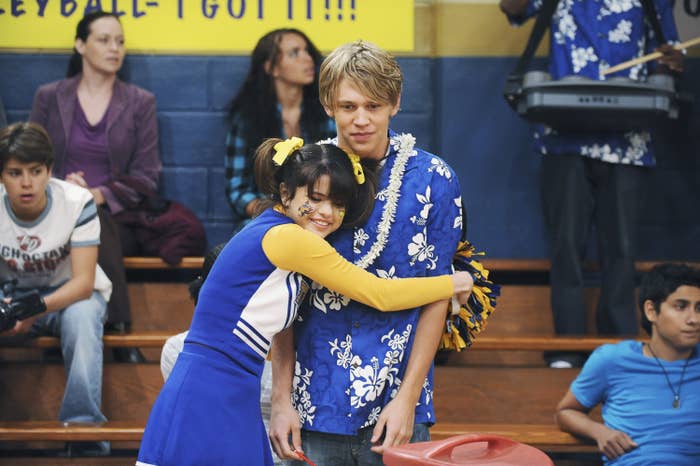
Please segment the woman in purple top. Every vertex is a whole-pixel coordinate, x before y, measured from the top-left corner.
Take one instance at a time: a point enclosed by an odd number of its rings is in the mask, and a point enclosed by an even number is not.
[[[98,263],[112,280],[114,290],[108,309],[108,322],[114,330],[126,331],[131,320],[122,255],[138,255],[139,251],[132,230],[114,220],[114,216],[125,209],[135,206],[146,196],[155,193],[161,165],[159,157],[155,98],[151,93],[121,80],[116,76],[122,66],[125,54],[123,29],[116,14],[98,11],[86,15],[77,25],[74,53],[70,61],[66,79],[41,86],[35,95],[30,120],[45,126],[54,144],[56,161],[53,170],[53,175],[91,190],[98,207],[102,229]]]

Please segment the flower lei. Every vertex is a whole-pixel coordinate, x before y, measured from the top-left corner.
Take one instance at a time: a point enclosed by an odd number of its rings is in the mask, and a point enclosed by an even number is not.
[[[366,270],[376,259],[381,253],[387,244],[390,233],[391,227],[394,221],[400,195],[400,189],[408,158],[417,155],[414,149],[415,141],[415,137],[409,133],[403,133],[391,137],[390,142],[391,146],[397,151],[395,162],[391,170],[388,186],[386,189],[386,200],[377,230],[378,232],[377,237],[367,253],[355,262],[356,265]]]
[[[390,139],[390,144],[397,153],[395,157],[395,162],[391,170],[388,186],[384,191],[386,192],[386,200],[378,227],[378,234],[374,242],[367,253],[362,257],[354,262],[354,264],[366,270],[376,259],[386,246],[390,233],[391,227],[394,221],[400,195],[400,189],[407,162],[409,158],[417,154],[414,149],[415,143],[415,137],[409,133],[394,134]],[[319,141],[318,144],[333,144],[337,145],[337,138],[330,138],[330,139]]]

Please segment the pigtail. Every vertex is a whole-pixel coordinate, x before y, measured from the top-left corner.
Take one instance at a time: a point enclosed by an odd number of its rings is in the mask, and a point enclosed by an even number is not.
[[[273,162],[275,151],[274,146],[282,140],[278,138],[270,138],[263,141],[257,149],[255,153],[254,168],[254,172],[256,184],[260,192],[272,198],[279,198],[279,183],[277,173],[280,167]]]
[[[365,223],[373,211],[375,201],[378,190],[378,173],[379,165],[377,161],[370,159],[362,159],[361,163],[363,167],[365,182],[358,186],[356,198],[351,204],[354,208],[354,215],[347,217],[353,220],[342,226],[349,227],[353,227]]]

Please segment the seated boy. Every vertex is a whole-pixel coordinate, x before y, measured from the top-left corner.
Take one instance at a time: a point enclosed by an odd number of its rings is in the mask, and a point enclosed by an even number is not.
[[[643,276],[639,294],[639,302],[643,327],[651,337],[648,343],[628,340],[614,345],[604,345],[595,350],[557,407],[557,422],[562,430],[595,440],[607,465],[700,465],[700,309],[700,270],[684,265],[664,264],[655,267]],[[601,402],[603,423],[591,419],[587,413]]]
[[[102,338],[107,302],[111,293],[111,282],[97,265],[97,248],[99,241],[100,226],[94,201],[88,190],[50,177],[54,159],[52,146],[48,136],[41,126],[31,123],[17,123],[0,130],[0,272],[0,283],[14,282],[14,292],[7,296],[10,286],[0,293],[0,298],[11,303],[12,297],[28,290],[37,289],[43,298],[45,312],[16,322],[1,335],[8,336],[27,333],[31,336],[46,334],[59,336],[66,372],[66,386],[59,414],[60,421],[67,423],[99,423],[107,420],[101,411],[103,356]],[[98,444],[70,444],[70,454],[109,454],[109,443],[102,442]]]

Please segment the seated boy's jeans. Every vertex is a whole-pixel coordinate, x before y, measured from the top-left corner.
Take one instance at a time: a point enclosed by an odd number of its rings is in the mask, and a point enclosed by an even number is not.
[[[73,303],[61,311],[45,313],[36,320],[31,330],[32,336],[51,335],[59,337],[66,371],[66,385],[58,419],[63,422],[90,423],[99,423],[107,420],[101,411],[102,379],[103,367],[103,328],[106,317],[106,302],[100,293],[94,291],[90,298]]]

